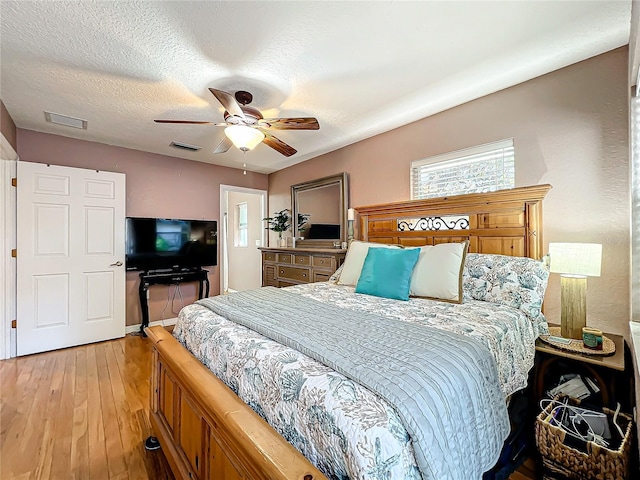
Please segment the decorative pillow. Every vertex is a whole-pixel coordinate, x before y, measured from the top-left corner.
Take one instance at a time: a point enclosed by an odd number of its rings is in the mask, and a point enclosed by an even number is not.
[[[468,240],[461,243],[449,243],[420,247],[420,255],[411,277],[410,295],[445,301],[453,303],[462,303],[463,299],[462,276],[466,253],[468,248]]]
[[[405,249],[383,248],[369,248],[356,288],[356,293],[362,293],[380,297],[407,301],[409,297],[411,275],[419,257],[420,249],[415,248]]]
[[[399,247],[395,247],[383,244],[358,241],[354,240],[350,245],[343,264],[343,268],[337,283],[341,285],[345,285],[356,286],[368,252],[370,248],[388,248],[399,249]]]
[[[463,274],[464,300],[479,300],[506,305],[522,310],[533,322],[544,318],[541,309],[544,296],[547,286],[549,271],[542,261],[538,261],[530,258],[487,254],[479,254],[469,253],[466,258]]]

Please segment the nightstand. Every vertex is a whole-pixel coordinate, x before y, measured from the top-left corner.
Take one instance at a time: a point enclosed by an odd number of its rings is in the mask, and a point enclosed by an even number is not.
[[[615,409],[616,402],[620,402],[623,411],[630,412],[632,404],[631,394],[633,390],[631,383],[632,376],[625,371],[627,363],[625,359],[627,354],[624,338],[618,335],[606,333],[604,334],[613,341],[616,347],[615,353],[609,356],[591,355],[576,353],[557,348],[538,339],[536,343],[536,360],[534,374],[534,379],[535,396],[538,400],[544,397],[545,391],[554,386],[554,384],[563,374],[572,373],[582,374],[595,380],[601,392],[602,405]]]

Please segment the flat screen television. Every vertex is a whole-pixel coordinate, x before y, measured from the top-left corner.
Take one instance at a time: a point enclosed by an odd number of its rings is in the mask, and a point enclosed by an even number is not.
[[[127,217],[126,222],[126,270],[144,270],[193,269],[217,264],[217,221]]]

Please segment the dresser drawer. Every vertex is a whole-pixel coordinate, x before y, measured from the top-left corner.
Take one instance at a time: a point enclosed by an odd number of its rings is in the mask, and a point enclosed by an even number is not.
[[[320,271],[318,271],[314,270],[313,275],[313,282],[325,282],[329,280],[331,276],[331,273]]]
[[[263,261],[275,262],[276,260],[276,253],[269,253],[265,252],[261,255],[263,255]]]
[[[323,268],[329,270],[335,270],[336,266],[335,265],[335,260],[333,257],[317,256],[312,256],[312,263],[315,268]]]
[[[294,255],[294,261],[293,263],[297,265],[302,265],[309,266],[311,263],[311,257],[308,255]]]
[[[276,276],[277,265],[263,265],[263,271],[262,286],[279,286],[277,281]]]
[[[277,256],[277,261],[278,263],[282,263],[291,264],[293,259],[293,255],[292,254],[284,253],[278,253]]]
[[[290,280],[295,280],[306,283],[310,281],[310,270],[307,268],[302,268],[290,266],[279,266],[278,269],[278,279],[281,280],[285,279]]]

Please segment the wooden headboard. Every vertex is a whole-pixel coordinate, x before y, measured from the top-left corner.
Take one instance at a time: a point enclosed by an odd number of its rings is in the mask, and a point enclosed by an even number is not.
[[[475,253],[486,253],[528,257],[539,259],[543,256],[542,217],[542,200],[552,187],[545,184],[486,193],[480,193],[358,207],[360,238],[365,241],[413,246],[431,245],[469,240],[469,251]]]

